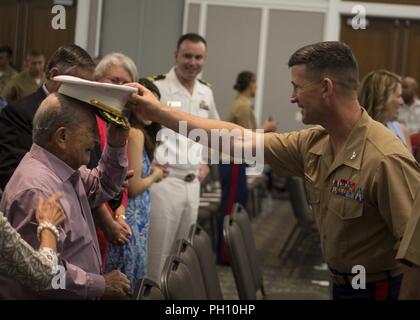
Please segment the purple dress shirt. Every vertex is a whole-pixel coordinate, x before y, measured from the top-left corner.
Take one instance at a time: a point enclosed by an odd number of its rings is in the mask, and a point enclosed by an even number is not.
[[[127,168],[126,147],[114,148],[107,145],[97,168],[90,170],[83,167],[76,171],[54,155],[34,143],[29,151],[23,158],[6,187],[0,205],[0,211],[4,212],[12,225],[33,248],[39,248],[39,242],[36,236],[37,226],[35,216],[37,200],[40,196],[46,198],[59,190],[63,195],[60,201],[67,217],[60,231],[60,236],[57,246],[61,265],[66,268],[66,289],[53,289],[37,292],[21,285],[17,282],[4,276],[0,276],[0,297],[9,299],[66,298],[75,299],[101,297],[105,289],[105,281],[101,273],[101,257],[91,209],[112,198],[118,193],[126,175]]]

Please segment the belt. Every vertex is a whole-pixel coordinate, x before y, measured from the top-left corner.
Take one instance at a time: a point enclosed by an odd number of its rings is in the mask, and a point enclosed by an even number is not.
[[[382,281],[389,280],[403,274],[403,271],[399,268],[392,270],[387,270],[382,272],[374,273],[366,273],[366,283],[380,282]],[[341,273],[336,270],[329,268],[330,272],[330,276],[335,285],[342,286],[351,286],[353,277],[358,274],[346,273]]]
[[[186,182],[192,182],[196,177],[196,175],[192,173],[191,174],[187,174],[184,178],[183,180]]]

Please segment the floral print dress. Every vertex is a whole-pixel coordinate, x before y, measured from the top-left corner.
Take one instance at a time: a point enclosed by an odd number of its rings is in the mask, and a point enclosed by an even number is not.
[[[130,280],[132,289],[134,289],[138,278],[143,278],[147,273],[147,242],[150,217],[151,202],[150,187],[142,193],[134,197],[129,197],[125,215],[127,224],[130,226],[132,233],[129,243],[123,246],[114,245],[110,243],[109,252],[107,258],[106,268],[107,272],[117,269],[126,275]],[[145,150],[143,150],[143,157],[142,178],[149,176],[151,172],[151,166],[149,158]]]
[[[43,289],[50,285],[54,274],[53,270],[55,266],[44,254],[34,250],[27,242],[23,240],[19,234],[10,224],[0,211],[0,273],[8,276],[17,280],[24,285],[36,290]]]

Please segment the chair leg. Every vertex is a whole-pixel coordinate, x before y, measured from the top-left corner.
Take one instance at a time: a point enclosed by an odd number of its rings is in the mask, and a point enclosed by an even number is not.
[[[294,236],[296,232],[298,229],[298,224],[296,223],[291,232],[287,238],[284,245],[282,247],[278,255],[280,259],[281,259],[287,248],[288,247],[291,240]]]

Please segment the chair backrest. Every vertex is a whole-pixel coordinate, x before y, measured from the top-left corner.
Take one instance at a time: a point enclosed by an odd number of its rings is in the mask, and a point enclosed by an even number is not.
[[[153,281],[147,278],[142,278],[137,281],[136,287],[133,294],[133,299],[136,300],[163,300],[165,299],[158,285]]]
[[[207,293],[205,288],[203,276],[202,274],[199,260],[195,251],[191,245],[187,240],[183,239],[176,240],[177,251],[176,249],[176,255],[182,259],[182,260],[188,268],[190,272],[194,285],[196,291],[198,295],[202,296],[207,298]]]
[[[208,300],[222,300],[223,297],[220,285],[220,281],[217,273],[216,264],[216,260],[215,255],[212,248],[211,241],[207,233],[201,226],[197,224],[193,224],[190,229],[188,239],[198,258],[201,272]]]
[[[169,255],[166,260],[161,276],[161,285],[162,291],[164,295],[167,300],[205,300],[206,296],[200,293],[196,288],[192,277],[187,265],[183,262],[181,258],[175,255]]]
[[[251,223],[247,212],[239,203],[235,203],[232,214],[232,218],[238,225],[240,229],[243,239],[248,257],[249,264],[251,269],[255,287],[261,290],[262,294],[265,295],[262,272],[259,264],[259,260],[257,252]]]
[[[257,296],[256,295],[257,289],[254,283],[254,279],[246,250],[246,247],[238,224],[234,221],[230,215],[226,215],[224,218],[223,235],[228,251],[229,259],[237,288],[238,294],[240,300],[255,300]]]

